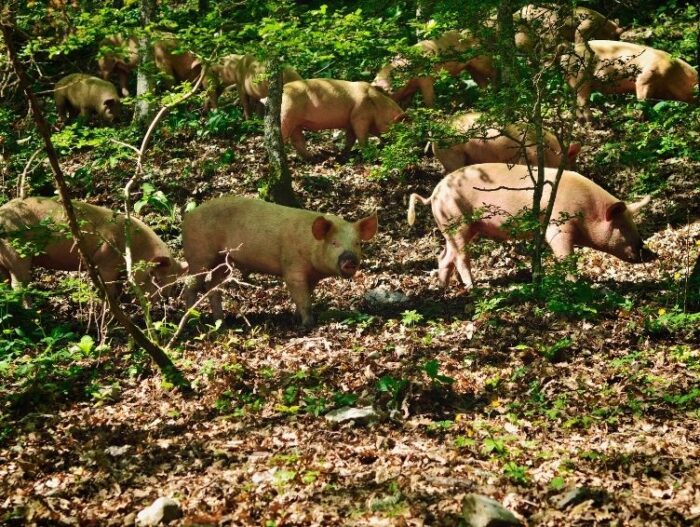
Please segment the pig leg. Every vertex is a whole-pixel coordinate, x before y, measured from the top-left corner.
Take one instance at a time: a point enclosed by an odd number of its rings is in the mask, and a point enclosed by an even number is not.
[[[361,147],[363,147],[366,145],[370,127],[369,117],[360,117],[351,115],[351,123],[352,129],[357,140]]]
[[[31,258],[21,258],[13,251],[9,254],[5,254],[3,258],[3,268],[9,275],[11,288],[15,291],[20,292],[24,289],[25,285],[30,282],[31,276]],[[22,296],[22,306],[27,309],[31,308],[31,300],[26,296]]]
[[[307,160],[312,157],[310,153],[307,149],[302,129],[297,127],[290,135],[290,139],[292,144],[295,149],[303,159]]]
[[[546,239],[552,250],[555,258],[560,259],[566,258],[573,253],[573,244],[571,235],[566,232],[561,230],[559,226],[549,226],[546,232]]]
[[[357,138],[355,133],[351,127],[347,127],[345,131],[346,135],[345,138],[345,142],[343,150],[343,154],[350,152],[350,151],[355,143]]]
[[[471,240],[477,233],[470,227],[459,231],[456,236],[451,238],[453,246],[454,262],[461,279],[467,289],[473,288],[473,278],[471,270],[470,259],[468,252],[468,245]]]
[[[421,77],[418,79],[418,83],[423,99],[423,101],[426,107],[432,107],[434,104],[435,93],[434,88],[434,79],[431,77]]]
[[[251,112],[249,96],[248,95],[243,84],[238,84],[238,89],[239,99],[243,109],[245,119],[250,119]]]
[[[455,252],[451,243],[448,240],[438,260],[438,277],[440,285],[445,288],[448,287],[455,269]]]
[[[307,329],[313,326],[314,320],[312,313],[312,309],[311,293],[314,286],[308,282],[307,277],[294,274],[286,274],[283,278],[292,299],[297,309],[297,313],[301,319],[302,327]]]
[[[122,96],[127,97],[129,96],[128,86],[128,82],[129,72],[118,68],[117,73],[120,87]]]

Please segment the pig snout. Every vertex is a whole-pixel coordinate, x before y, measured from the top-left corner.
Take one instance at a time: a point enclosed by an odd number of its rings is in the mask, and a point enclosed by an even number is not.
[[[341,276],[345,278],[351,278],[356,272],[359,266],[359,259],[356,255],[349,251],[345,251],[338,257],[338,265],[339,271]]]

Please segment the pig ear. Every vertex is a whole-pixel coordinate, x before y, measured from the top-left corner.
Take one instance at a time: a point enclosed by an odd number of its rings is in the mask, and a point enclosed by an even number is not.
[[[328,220],[322,216],[318,216],[314,221],[312,225],[312,232],[315,239],[320,241],[324,239],[330,231],[332,227],[332,223]]]
[[[169,267],[171,264],[171,260],[169,257],[165,256],[155,256],[157,257],[153,257],[150,261],[151,263],[155,264],[155,267],[161,268],[165,267]]]
[[[621,201],[611,204],[607,209],[605,215],[606,221],[610,221],[618,215],[623,213],[627,208],[626,204]]]
[[[639,201],[631,204],[627,205],[627,209],[629,210],[632,215],[638,214],[641,209],[648,205],[650,201],[650,195],[647,195]]]
[[[179,274],[184,275],[188,273],[189,271],[189,266],[188,262],[184,261],[178,261],[177,263],[179,267]]]
[[[574,161],[581,149],[581,145],[578,143],[572,143],[569,147],[568,153],[568,157],[570,161]]]
[[[376,210],[372,215],[357,221],[356,223],[356,227],[359,233],[360,239],[363,241],[367,241],[371,239],[376,235],[378,228],[378,218]]]

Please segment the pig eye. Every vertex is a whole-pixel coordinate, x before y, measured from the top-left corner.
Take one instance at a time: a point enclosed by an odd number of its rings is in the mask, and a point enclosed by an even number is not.
[[[331,243],[331,245],[336,247],[338,246],[338,242],[336,240],[332,240]]]

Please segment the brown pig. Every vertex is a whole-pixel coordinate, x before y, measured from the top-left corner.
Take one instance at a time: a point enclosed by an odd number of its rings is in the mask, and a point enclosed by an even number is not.
[[[101,77],[106,80],[115,72],[119,80],[120,89],[123,96],[129,96],[128,86],[129,76],[138,66],[139,59],[138,52],[138,40],[133,36],[113,35],[104,39],[100,45],[104,51],[98,61]],[[179,51],[177,38],[169,33],[163,33],[153,45],[154,59],[156,66],[160,72],[177,82],[195,81],[200,74],[203,65],[201,60],[193,53],[189,51]]]
[[[517,27],[516,40],[516,46],[521,49],[530,47],[532,34],[537,35],[537,39],[545,40],[549,44],[555,44],[563,41],[581,43],[595,39],[618,40],[623,30],[614,22],[595,10],[584,7],[575,7],[569,16],[562,18],[561,10],[533,5],[527,5],[515,13],[513,17]]]
[[[76,246],[69,231],[63,206],[54,199],[34,197],[23,199],[15,199],[0,207],[0,276],[9,275],[12,287],[19,290],[30,281],[32,267],[37,266],[56,270],[75,271],[81,268],[81,260]],[[78,201],[72,201],[89,252],[101,275],[116,295],[117,289],[115,282],[125,267],[123,255],[125,248],[125,216],[105,208]],[[135,281],[149,294],[161,289],[162,294],[167,295],[171,285],[178,276],[186,272],[186,265],[173,259],[167,246],[146,224],[132,216],[131,245]]]
[[[491,162],[514,164],[529,164],[533,166],[537,166],[537,150],[533,132],[526,133],[523,127],[512,125],[501,131],[495,128],[487,128],[484,135],[475,136],[462,143],[456,144],[442,149],[432,144],[433,152],[448,173],[467,165]],[[479,130],[479,120],[482,114],[477,112],[471,112],[453,117],[449,123],[458,134],[469,134]],[[551,132],[545,131],[545,166],[555,168],[560,166],[562,155],[557,139]],[[572,143],[569,148],[565,167],[572,167],[580,150],[580,144]]]
[[[405,118],[402,109],[390,98],[366,82],[355,82],[327,79],[311,79],[291,82],[284,86],[281,108],[281,133],[284,141],[290,140],[299,154],[306,159],[311,157],[305,145],[303,130],[343,129],[346,133],[345,152],[349,151],[357,140],[361,146],[365,145],[369,135],[378,136],[386,132],[392,124]]]
[[[377,73],[372,85],[382,90],[402,106],[406,106],[417,91],[421,92],[425,106],[432,107],[434,103],[434,76],[428,75],[412,77],[401,87],[394,89],[392,85],[392,78],[396,69],[410,67],[410,61],[401,57],[397,57]],[[478,45],[477,41],[466,32],[448,31],[439,38],[434,40],[423,40],[413,46],[425,57],[436,57],[460,54]],[[457,76],[463,71],[467,70],[479,87],[485,87],[495,75],[495,70],[491,60],[485,56],[475,56],[467,61],[463,61],[455,59],[437,63],[433,69],[436,73],[445,70],[452,76]]]
[[[424,198],[415,193],[410,196],[408,211],[408,223],[412,225],[415,220],[415,203],[431,204],[435,220],[446,241],[446,245],[438,261],[440,284],[447,287],[455,267],[467,289],[474,286],[467,246],[477,235],[502,241],[511,237],[503,222],[532,207],[533,186],[526,166],[486,163],[462,168],[448,175],[440,181],[429,198]],[[572,254],[575,246],[585,246],[611,254],[631,263],[639,263],[654,260],[657,256],[645,247],[632,217],[648,202],[648,197],[637,203],[627,205],[590,180],[575,172],[563,171],[545,239],[558,259]],[[551,185],[545,185],[541,204],[543,211],[546,206],[551,192]],[[546,181],[553,182],[558,170],[548,168],[545,175]]]
[[[576,90],[581,119],[590,121],[592,117],[588,104],[591,91],[596,88],[604,93],[635,93],[639,100],[656,99],[678,100],[689,103],[693,102],[693,91],[698,82],[698,72],[683,60],[672,57],[669,53],[646,46],[631,43],[605,40],[593,40],[585,44],[575,46],[575,53],[563,55],[561,59],[562,64],[567,72],[569,85]]]
[[[259,106],[260,101],[268,96],[268,88],[269,84],[266,77],[266,70],[264,64],[260,62],[252,55],[239,55],[233,54],[224,57],[212,67],[212,74],[213,80],[205,79],[205,85],[211,82],[215,84],[213,89],[206,85],[209,92],[209,104],[210,108],[216,108],[218,97],[224,89],[230,86],[236,86],[245,117],[250,118],[252,106]],[[284,67],[283,72],[283,82],[286,83],[303,79],[292,67]]]
[[[194,82],[199,76],[204,63],[193,53],[189,51],[182,51],[178,49],[179,44],[176,38],[172,35],[165,33],[154,45],[154,60],[158,69],[167,76],[172,78],[177,82],[183,82],[187,81]]]
[[[356,272],[361,260],[360,242],[372,239],[378,230],[377,213],[352,223],[333,215],[281,206],[256,199],[228,195],[205,202],[185,216],[183,224],[183,242],[185,257],[195,278],[191,286],[186,289],[187,306],[192,306],[203,281],[202,273],[213,271],[210,287],[215,287],[224,279],[227,269],[224,263],[229,261],[245,273],[254,272],[281,276],[286,284],[304,327],[312,326],[311,297],[312,290],[321,279],[333,276],[351,278]],[[224,319],[219,291],[210,294],[211,306],[215,319]]]
[[[64,121],[78,113],[82,116],[89,117],[93,114],[97,114],[101,120],[109,123],[113,122],[119,109],[119,98],[116,89],[112,83],[90,75],[77,73],[66,76],[57,82],[54,91],[54,96],[59,117]]]
[[[107,81],[113,73],[117,75],[122,96],[129,96],[128,86],[129,76],[138,66],[138,42],[135,37],[126,37],[119,34],[107,37],[100,43],[102,53],[98,61],[98,65],[102,79]]]

